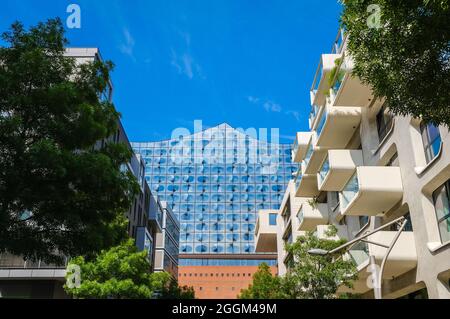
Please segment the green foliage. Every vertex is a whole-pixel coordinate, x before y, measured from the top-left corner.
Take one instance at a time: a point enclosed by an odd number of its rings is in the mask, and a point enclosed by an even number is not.
[[[259,267],[257,272],[253,276],[253,283],[247,289],[243,289],[239,295],[239,299],[277,299],[281,297],[281,281],[279,277],[272,275],[270,267],[266,263],[262,263]]]
[[[341,70],[340,70],[343,60],[342,58],[339,58],[335,60],[335,65],[331,71],[329,72],[327,80],[328,84],[328,85],[331,89],[337,81],[342,81],[343,77],[345,76],[345,72]]]
[[[134,178],[130,173],[121,172],[120,167],[130,159],[131,151],[124,145],[111,143],[101,149],[94,148],[95,143],[112,135],[117,129],[117,123],[120,116],[112,104],[98,99],[106,89],[113,63],[98,61],[77,66],[72,58],[64,57],[65,47],[68,43],[64,35],[64,28],[59,18],[35,25],[27,31],[21,23],[14,23],[9,31],[1,35],[7,46],[0,49],[0,253],[7,252],[33,260],[41,259],[47,262],[62,263],[61,253],[68,256],[90,255],[120,242],[126,237],[124,215],[131,205],[131,201],[138,188]]]
[[[338,240],[320,239],[311,233],[306,235],[299,237],[296,242],[286,247],[288,254],[292,255],[288,267],[289,271],[283,279],[283,292],[287,298],[296,299],[332,299],[337,297],[336,292],[340,286],[351,288],[353,280],[357,279],[357,273],[355,265],[352,261],[344,260],[341,255],[333,256],[329,255],[321,256],[310,255],[308,251],[312,249],[321,249],[329,251],[340,246],[345,243],[345,240]],[[337,229],[330,229],[330,232],[325,235],[333,237],[336,233]]]
[[[294,244],[286,246],[287,252],[293,257],[288,260],[288,273],[283,277],[273,277],[268,266],[263,264],[254,276],[252,285],[248,289],[241,291],[240,299],[331,299],[338,298],[337,291],[339,287],[344,286],[350,288],[352,287],[352,282],[357,279],[357,271],[353,262],[345,260],[340,255],[332,256],[313,256],[307,252],[312,249],[323,249],[328,251],[338,247],[346,242],[343,240],[318,239],[313,233],[309,233],[305,236],[300,236]],[[334,226],[326,235],[332,237],[336,235],[337,230]],[[358,296],[350,295],[345,295],[344,298],[355,298]]]
[[[151,273],[151,267],[147,258],[147,252],[138,252],[133,240],[130,239],[120,245],[104,251],[97,255],[94,260],[88,261],[83,257],[78,257],[71,260],[70,265],[79,265],[81,272],[81,284],[78,288],[65,285],[64,288],[69,295],[75,298],[86,299],[148,299],[158,297],[168,299],[190,299],[194,298],[193,288],[179,287],[171,275],[165,272]]]
[[[195,299],[195,292],[193,287],[183,286],[179,286],[176,280],[172,278],[171,278],[168,285],[164,285],[161,293],[159,297],[159,299],[168,299],[172,300],[187,299]]]
[[[309,199],[308,198],[307,203],[311,208],[316,209],[318,208],[318,200],[315,196],[314,198]]]
[[[354,73],[361,78],[363,82],[372,86],[377,97],[386,97],[391,112],[398,115],[411,115],[435,124],[450,124],[450,9],[448,0],[410,0],[406,1],[384,0],[346,0],[341,20],[349,35],[348,49],[355,61]],[[368,28],[367,19],[370,14],[367,10],[370,4],[376,4],[380,6],[381,12],[380,28]]]

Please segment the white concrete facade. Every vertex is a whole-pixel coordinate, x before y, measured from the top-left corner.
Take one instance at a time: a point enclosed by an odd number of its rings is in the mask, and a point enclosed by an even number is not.
[[[438,127],[439,136],[430,147],[424,134],[435,128],[426,129],[419,119],[390,115],[384,99],[373,98],[372,90],[352,75],[353,61],[346,53],[346,38],[343,44],[333,51],[333,55],[322,55],[323,73],[317,75],[311,93],[312,110],[309,122],[311,131],[297,133],[297,139],[294,145],[293,160],[303,165],[296,179],[289,184],[279,214],[277,243],[279,275],[286,273],[284,244],[286,240],[286,232],[292,231],[291,241],[306,231],[314,231],[321,237],[329,225],[337,225],[339,238],[352,239],[402,216],[408,216],[410,223],[399,238],[390,255],[386,266],[382,287],[384,298],[410,297],[414,293],[426,291],[428,298],[450,298],[450,237],[449,196],[440,198],[437,193],[450,178],[450,135],[447,127]],[[352,291],[366,298],[373,298],[373,290],[366,285],[369,256],[374,256],[379,265],[387,249],[369,242],[373,241],[389,245],[396,232],[396,226],[392,226],[370,237],[368,242],[354,245],[347,254],[357,265],[360,277]],[[330,64],[338,67],[336,81],[330,89],[327,85],[327,74],[331,73]],[[310,216],[316,216],[302,227],[302,221],[308,215],[300,210],[306,206]],[[323,114],[339,114],[339,118],[330,121],[320,119]],[[316,214],[312,212],[309,203],[315,203]],[[285,218],[286,209],[290,209],[290,218]],[[342,60],[332,64],[330,57]],[[328,95],[323,88],[331,90]],[[427,155],[427,149],[433,156]]]

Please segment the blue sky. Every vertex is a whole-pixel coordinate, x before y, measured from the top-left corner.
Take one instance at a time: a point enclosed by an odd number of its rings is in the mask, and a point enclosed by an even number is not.
[[[5,31],[14,20],[20,20],[28,26],[44,19],[59,16],[65,21],[68,15],[65,8],[72,3],[81,5],[81,29],[67,29],[67,36],[73,47],[100,47],[103,58],[112,60],[116,65],[113,75],[115,106],[122,114],[122,121],[131,141],[153,141],[170,137],[172,130],[178,127],[193,129],[193,120],[201,120],[206,127],[226,122],[235,127],[250,128],[279,128],[283,142],[290,142],[296,131],[307,130],[307,120],[310,107],[309,91],[321,53],[329,52],[338,29],[338,21],[341,8],[337,0],[307,1],[303,0],[119,0],[2,0],[2,9],[0,13],[0,30]]]

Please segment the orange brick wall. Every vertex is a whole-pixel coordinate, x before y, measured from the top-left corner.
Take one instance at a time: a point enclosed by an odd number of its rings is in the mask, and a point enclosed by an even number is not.
[[[248,288],[248,287],[252,282],[252,276],[259,268],[255,266],[179,266],[179,285],[182,286],[186,285],[194,287],[195,293],[197,299],[236,299],[242,289]],[[270,267],[274,276],[277,272],[277,267]]]

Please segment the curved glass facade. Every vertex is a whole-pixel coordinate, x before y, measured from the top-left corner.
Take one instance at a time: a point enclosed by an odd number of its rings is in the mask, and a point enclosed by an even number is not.
[[[297,165],[291,164],[291,145],[275,144],[260,141],[225,124],[195,134],[161,142],[141,143],[132,143],[134,150],[144,158],[146,165],[146,178],[153,193],[159,197],[161,201],[167,201],[180,222],[180,254],[255,254],[254,235],[258,209],[279,209],[287,184],[297,170]]]

